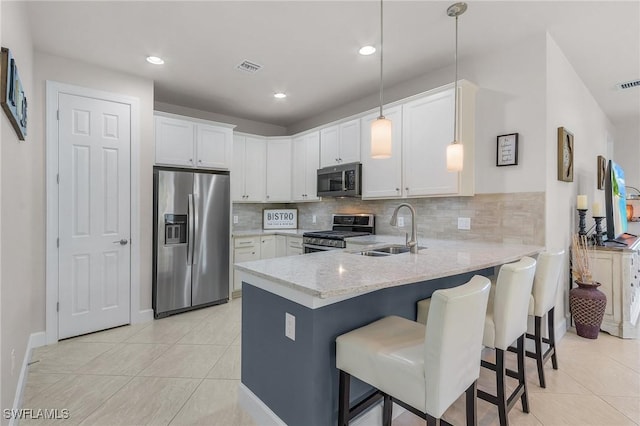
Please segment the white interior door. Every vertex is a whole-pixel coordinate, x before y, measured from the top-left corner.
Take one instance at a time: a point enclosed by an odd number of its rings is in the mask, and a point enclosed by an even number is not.
[[[58,98],[59,184],[59,339],[65,338],[130,323],[130,188],[131,106],[126,104],[61,93]]]

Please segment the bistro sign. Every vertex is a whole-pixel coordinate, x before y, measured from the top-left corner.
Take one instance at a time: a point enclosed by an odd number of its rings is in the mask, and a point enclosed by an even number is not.
[[[297,209],[263,209],[263,229],[297,229],[297,223],[298,213]]]

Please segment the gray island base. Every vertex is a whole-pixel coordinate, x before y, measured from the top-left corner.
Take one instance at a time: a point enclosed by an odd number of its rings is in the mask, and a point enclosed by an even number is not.
[[[421,241],[421,245],[439,248],[422,250],[417,254],[406,253],[381,259],[373,259],[344,252],[327,252],[235,264],[236,272],[242,275],[242,331],[241,384],[286,425],[324,426],[337,424],[338,400],[338,371],[335,366],[335,340],[337,336],[389,315],[395,315],[416,320],[416,301],[429,297],[437,289],[454,287],[465,283],[475,274],[491,276],[495,267],[541,251],[542,247],[508,244]],[[351,385],[351,403],[359,401],[371,390],[370,386],[353,379]],[[295,316],[295,341],[285,336],[285,314]]]

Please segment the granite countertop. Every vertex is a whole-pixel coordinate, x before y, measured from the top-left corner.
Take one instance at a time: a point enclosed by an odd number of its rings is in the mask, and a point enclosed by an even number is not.
[[[295,235],[302,236],[306,232],[318,231],[317,230],[305,229],[270,229],[266,230],[262,229],[251,229],[253,230],[248,230],[232,231],[232,237],[243,237],[261,235]]]
[[[380,289],[461,274],[519,260],[522,256],[535,255],[544,249],[540,246],[513,244],[424,239],[419,239],[419,245],[426,247],[416,254],[406,253],[382,257],[372,257],[353,254],[363,248],[320,252],[302,255],[260,260],[235,264],[235,269],[267,280],[271,283],[304,293],[309,296],[322,299],[345,296],[353,296]],[[395,237],[367,236],[348,239],[349,243],[353,242],[372,246],[399,242]]]

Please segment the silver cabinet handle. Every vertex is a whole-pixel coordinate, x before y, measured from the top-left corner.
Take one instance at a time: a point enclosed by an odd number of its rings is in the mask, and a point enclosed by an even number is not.
[[[269,195],[266,195],[266,199],[269,199]]]
[[[190,157],[189,162],[193,163],[193,159],[191,158]]]
[[[120,240],[112,242],[115,244],[126,245],[128,244],[128,240],[126,239],[122,239]]]
[[[203,163],[202,162],[201,158],[200,160],[198,160],[199,163]]]

